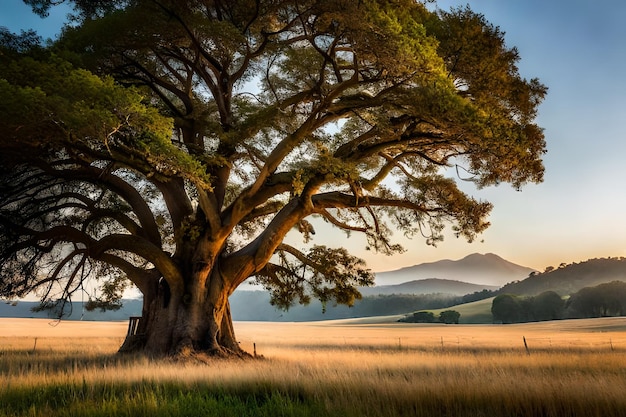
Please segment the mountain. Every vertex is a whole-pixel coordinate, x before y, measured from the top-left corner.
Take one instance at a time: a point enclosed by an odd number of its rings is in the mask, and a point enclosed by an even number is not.
[[[497,290],[500,286],[494,286],[474,284],[453,280],[434,278],[415,280],[394,285],[379,285],[372,287],[363,287],[359,289],[363,296],[391,294],[447,294],[460,296],[484,290]]]
[[[518,265],[505,260],[497,255],[490,253],[484,255],[476,253],[459,260],[445,260],[429,263],[424,263],[392,271],[376,273],[376,285],[395,285],[406,282],[431,278],[459,281],[472,284],[500,287],[511,281],[519,281],[529,276],[534,269]]]
[[[590,287],[614,281],[626,281],[626,258],[598,258],[568,265],[563,265],[558,268],[541,273],[536,273],[519,282],[512,282],[502,287],[499,293],[507,293],[519,295],[536,295],[549,290],[554,291],[563,296],[572,294],[585,287]]]

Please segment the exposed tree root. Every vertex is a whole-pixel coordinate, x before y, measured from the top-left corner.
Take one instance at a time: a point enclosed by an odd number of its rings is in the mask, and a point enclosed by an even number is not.
[[[265,359],[260,355],[253,355],[241,349],[232,349],[222,346],[207,349],[195,348],[191,344],[185,343],[179,344],[177,348],[169,352],[158,353],[147,349],[145,345],[145,338],[138,336],[128,336],[118,351],[121,354],[131,354],[144,355],[156,358],[171,359],[175,361],[189,362],[208,363],[217,359],[225,359],[229,360],[234,359],[240,360],[259,359]]]

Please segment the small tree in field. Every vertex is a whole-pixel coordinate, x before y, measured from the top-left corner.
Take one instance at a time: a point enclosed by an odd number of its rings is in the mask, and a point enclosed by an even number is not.
[[[414,313],[399,320],[399,321],[403,322],[414,323],[431,323],[435,322],[435,317],[433,312],[427,311],[420,311]]]
[[[447,310],[442,312],[441,312],[439,316],[439,321],[446,324],[458,324],[461,314],[458,312],[454,310]]]
[[[60,40],[46,49],[36,48],[31,39],[3,33],[0,61],[0,295],[20,296],[37,289],[44,299],[65,299],[82,290],[87,279],[100,280],[105,289],[97,301],[114,303],[130,280],[144,295],[138,343],[125,347],[162,355],[198,351],[243,355],[235,338],[228,298],[244,281],[253,279],[271,291],[273,304],[284,307],[316,297],[323,301],[350,304],[360,297],[357,287],[372,284],[373,276],[364,263],[344,249],[313,245],[315,219],[343,232],[364,234],[369,249],[391,255],[403,249],[390,240],[391,230],[424,237],[429,245],[441,241],[444,225],[450,223],[456,235],[471,240],[488,226],[486,219],[492,205],[466,196],[445,173],[452,167],[480,186],[509,182],[516,187],[543,179],[544,136],[533,120],[547,89],[535,79],[525,80],[517,72],[518,52],[505,46],[503,33],[467,8],[433,13],[416,1],[269,0],[197,1],[151,0],[73,1],[78,25],[66,28]],[[304,243],[300,248],[284,241],[292,233],[301,233]],[[53,2],[28,0],[42,14]]]
[[[492,303],[491,312],[495,322],[501,322],[506,324],[523,322],[527,320],[528,316],[528,312],[526,307],[528,304],[522,297],[511,294],[502,294],[495,297]]]
[[[560,295],[553,291],[545,291],[532,298],[530,302],[530,312],[529,316],[534,320],[539,321],[550,320],[554,320],[563,318],[565,310],[565,302]]]

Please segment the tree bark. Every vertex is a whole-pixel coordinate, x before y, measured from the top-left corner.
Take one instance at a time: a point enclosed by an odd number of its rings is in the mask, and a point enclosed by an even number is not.
[[[172,356],[185,357],[198,353],[204,353],[209,355],[227,357],[235,356],[240,357],[250,356],[240,348],[235,336],[229,302],[230,290],[218,272],[213,270],[206,285],[189,286],[194,292],[173,293],[165,279],[159,280],[158,284],[144,292],[144,300],[141,319],[136,334],[129,334],[119,352],[142,352],[152,356]]]

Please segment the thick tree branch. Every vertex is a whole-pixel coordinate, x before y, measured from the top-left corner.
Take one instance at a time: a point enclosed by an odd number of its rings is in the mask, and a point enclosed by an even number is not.
[[[156,245],[161,246],[161,236],[152,211],[144,198],[137,190],[122,179],[103,170],[92,166],[71,170],[56,170],[48,172],[50,175],[71,180],[83,180],[108,189],[122,197],[133,209],[133,211],[137,216],[142,227],[151,241]]]
[[[398,199],[390,199],[377,197],[367,196],[358,200],[352,195],[339,192],[328,192],[314,195],[311,199],[316,210],[320,210],[335,208],[339,209],[346,208],[373,207],[392,207],[410,209],[425,213],[442,211],[440,207],[429,207],[406,200]]]
[[[172,291],[182,295],[184,279],[179,268],[173,261],[170,256],[161,249],[150,242],[137,236],[129,235],[114,234],[108,235],[97,241],[91,243],[89,252],[93,251],[93,255],[96,259],[107,251],[116,250],[120,250],[135,254],[145,259],[153,264],[160,271],[162,275],[168,282]]]

